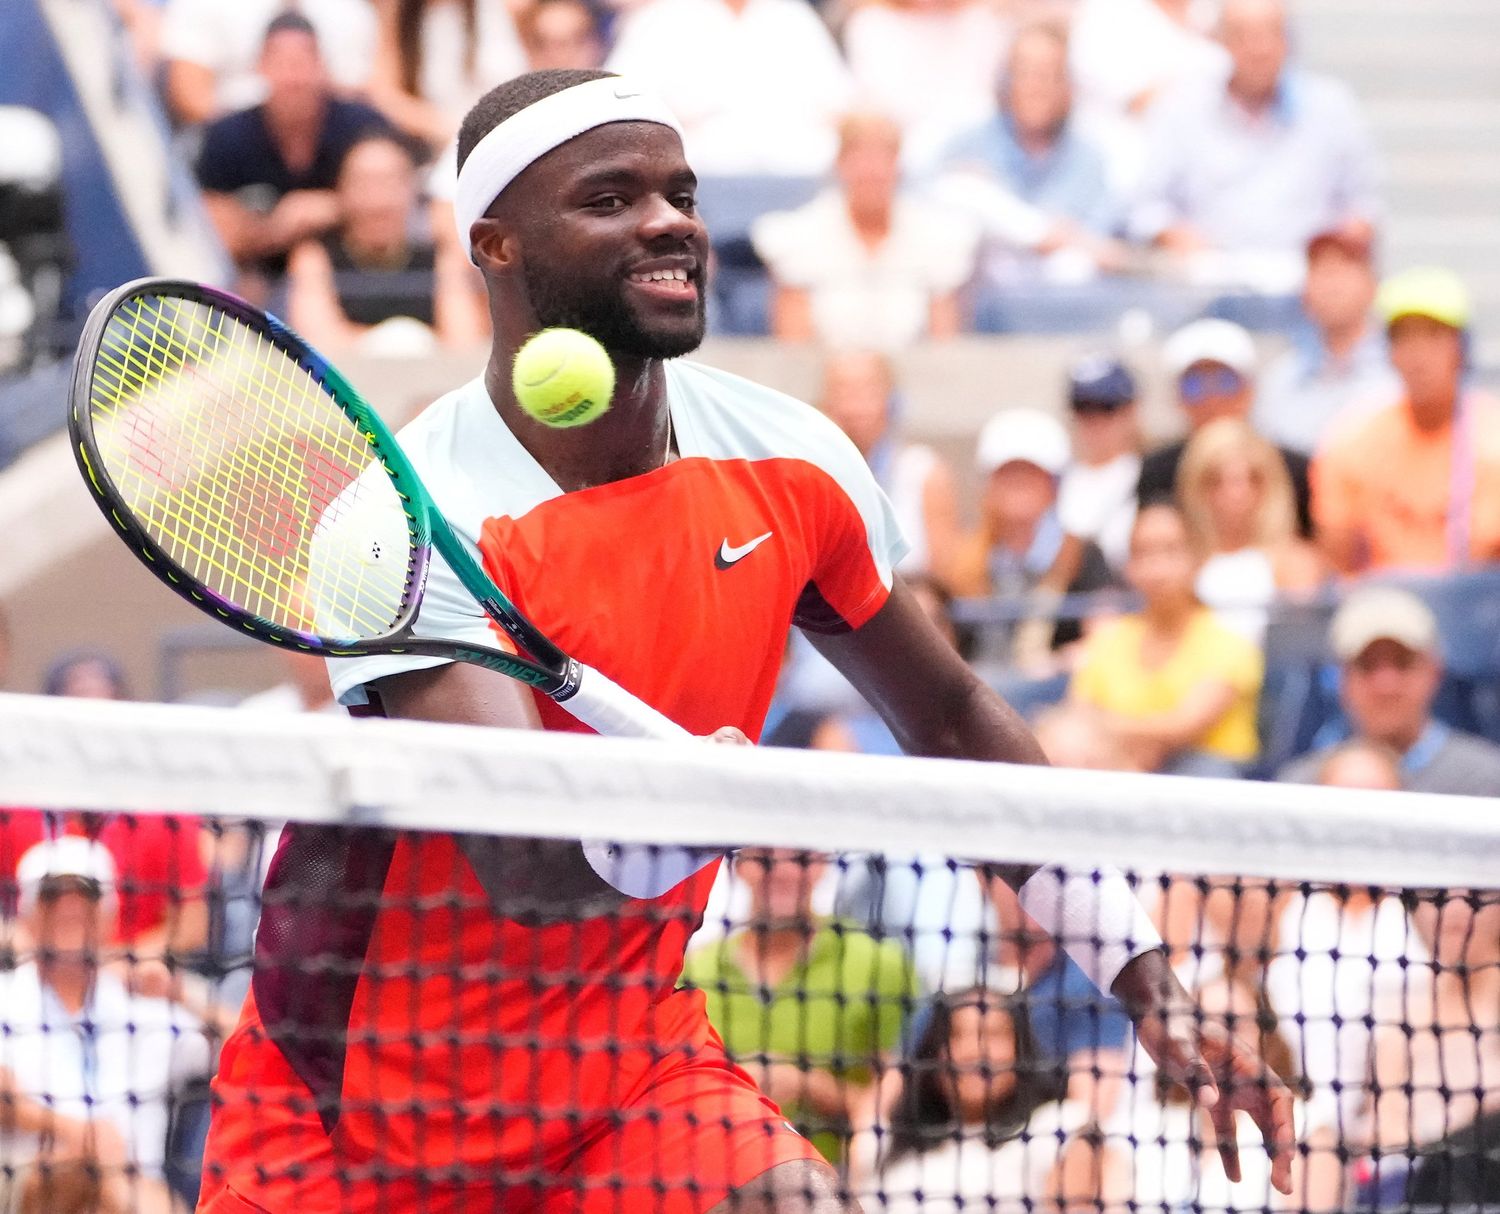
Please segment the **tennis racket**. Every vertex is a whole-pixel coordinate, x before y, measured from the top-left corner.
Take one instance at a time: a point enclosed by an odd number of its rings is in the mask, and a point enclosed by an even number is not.
[[[228,294],[188,281],[149,277],[121,286],[94,306],[81,338],[72,379],[69,424],[75,457],[100,509],[140,560],[177,594],[226,625],[275,646],[335,657],[378,654],[434,656],[477,664],[533,686],[601,734],[659,738],[687,737],[687,732],[595,670],[567,655],[538,630],[497,586],[440,512],[386,425],[330,364],[279,320]],[[433,548],[519,652],[413,635]]]

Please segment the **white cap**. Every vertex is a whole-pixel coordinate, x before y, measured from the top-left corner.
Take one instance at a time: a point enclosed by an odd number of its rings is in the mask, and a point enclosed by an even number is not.
[[[116,874],[114,862],[108,849],[96,841],[76,836],[62,836],[37,843],[26,851],[19,860],[16,872],[20,911],[24,916],[34,909],[43,883],[51,878],[71,877],[96,884],[102,897],[113,897]]]
[[[1068,434],[1062,422],[1048,413],[1035,409],[1019,408],[1001,412],[990,419],[980,432],[976,452],[976,467],[986,476],[1007,463],[1022,461],[1036,465],[1054,476],[1060,476],[1071,461],[1071,446]]]
[[[1353,592],[1338,609],[1331,623],[1330,644],[1337,658],[1343,662],[1352,661],[1377,640],[1390,640],[1415,653],[1434,653],[1438,650],[1439,632],[1436,616],[1419,597],[1410,591],[1394,586],[1371,586]]]
[[[1163,362],[1174,380],[1197,362],[1212,362],[1226,366],[1247,377],[1255,372],[1257,359],[1254,342],[1247,330],[1235,323],[1220,319],[1208,318],[1192,322],[1172,334],[1163,346]]]

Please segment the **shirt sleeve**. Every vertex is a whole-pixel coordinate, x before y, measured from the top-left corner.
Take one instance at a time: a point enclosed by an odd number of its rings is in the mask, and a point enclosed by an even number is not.
[[[168,0],[164,10],[160,39],[160,51],[164,61],[180,60],[211,68],[219,66],[222,57],[215,40],[210,6],[217,0]]]
[[[195,167],[195,171],[200,187],[205,191],[217,193],[231,193],[248,185],[243,168],[242,150],[236,146],[235,123],[239,115],[231,115],[211,123],[206,129]]]

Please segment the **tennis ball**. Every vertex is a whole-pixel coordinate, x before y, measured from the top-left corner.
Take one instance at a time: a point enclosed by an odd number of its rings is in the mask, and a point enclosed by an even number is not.
[[[548,328],[534,335],[517,351],[513,366],[512,386],[517,401],[530,416],[547,425],[560,428],[580,426],[592,422],[609,409],[615,381],[615,371],[607,353],[598,341],[582,331],[565,328]]]

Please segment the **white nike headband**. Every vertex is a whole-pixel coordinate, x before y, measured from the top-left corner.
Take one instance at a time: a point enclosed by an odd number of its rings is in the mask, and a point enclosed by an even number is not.
[[[621,77],[611,76],[578,84],[528,106],[497,125],[475,145],[459,171],[454,201],[454,216],[460,244],[473,259],[469,228],[488,210],[500,193],[527,167],[549,151],[595,127],[617,122],[642,121],[664,125],[682,135],[681,125],[664,102]]]

